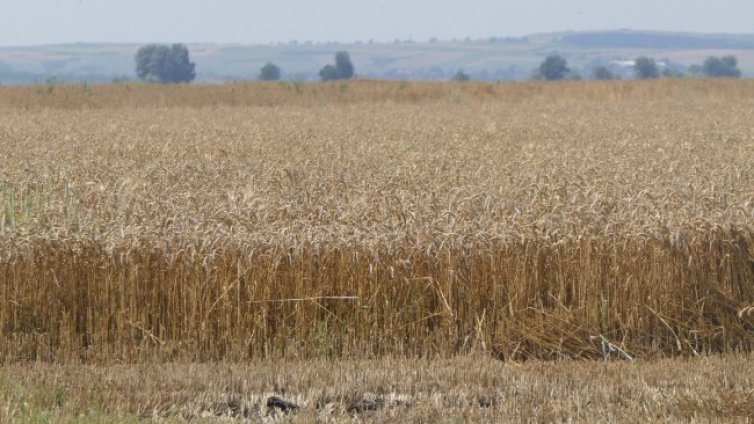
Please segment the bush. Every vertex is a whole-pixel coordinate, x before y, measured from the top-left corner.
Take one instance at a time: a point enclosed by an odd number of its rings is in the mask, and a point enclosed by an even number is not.
[[[597,66],[593,71],[593,76],[595,80],[611,80],[615,79],[615,76],[607,67],[603,66]]]
[[[321,81],[331,81],[338,80],[339,78],[338,70],[334,65],[328,64],[320,70],[319,74]]]
[[[460,82],[466,82],[470,80],[470,76],[461,70],[459,70],[451,79],[451,81]]]
[[[264,81],[276,81],[280,79],[281,75],[281,71],[280,67],[272,63],[268,63],[260,69],[260,73],[257,79]]]
[[[662,72],[662,76],[666,78],[682,78],[685,76],[683,72],[681,70],[672,68],[670,67],[666,67]]]

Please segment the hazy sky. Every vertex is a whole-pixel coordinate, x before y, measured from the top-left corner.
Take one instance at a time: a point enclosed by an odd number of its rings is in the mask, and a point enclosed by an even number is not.
[[[497,0],[246,0],[0,0],[0,46],[79,42],[193,42],[197,41],[255,43],[296,40],[337,41],[412,39],[425,40],[435,36],[441,39],[472,37],[515,36],[551,31],[630,28],[680,31],[754,33],[754,0]]]

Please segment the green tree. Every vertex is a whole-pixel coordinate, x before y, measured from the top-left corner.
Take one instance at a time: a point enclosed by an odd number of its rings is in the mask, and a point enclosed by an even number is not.
[[[350,79],[354,76],[355,70],[353,65],[350,59],[348,52],[344,51],[338,51],[335,56],[335,66],[338,72],[339,79]]]
[[[558,55],[549,55],[542,63],[539,68],[538,74],[540,78],[550,81],[562,80],[569,74],[570,70],[565,59]]]
[[[705,76],[715,78],[741,78],[741,72],[738,68],[738,63],[735,56],[726,56],[721,58],[719,57],[711,56],[707,58],[702,66],[702,71]]]
[[[281,71],[280,67],[272,63],[268,63],[260,69],[260,73],[257,79],[264,81],[278,81],[281,77]]]
[[[615,75],[605,66],[598,66],[593,69],[593,75],[594,79],[599,80],[611,80],[615,79]]]
[[[320,70],[319,74],[321,81],[331,81],[336,80],[349,79],[353,77],[355,73],[354,67],[347,52],[343,51],[338,51],[335,56],[335,65],[329,64],[325,66]]]
[[[321,81],[331,81],[338,80],[339,76],[337,68],[333,64],[328,64],[320,70],[319,74]]]
[[[195,64],[190,62],[188,49],[185,45],[179,44],[173,44],[172,46],[152,44],[144,46],[137,51],[135,58],[137,76],[144,81],[162,83],[187,83],[195,80]]]
[[[656,63],[654,59],[649,58],[645,57],[638,57],[634,63],[634,67],[635,75],[637,79],[655,79],[660,77],[660,73]]]
[[[470,80],[470,76],[467,74],[462,70],[458,70],[456,74],[451,78],[452,81],[459,82],[466,82]]]

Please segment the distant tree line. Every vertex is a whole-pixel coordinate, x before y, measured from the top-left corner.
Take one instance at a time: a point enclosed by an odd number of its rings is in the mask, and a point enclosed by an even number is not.
[[[151,44],[141,47],[137,52],[135,58],[137,76],[143,81],[157,83],[190,83],[196,78],[195,65],[190,59],[188,48],[182,44],[165,45]],[[735,56],[710,56],[700,65],[691,66],[688,70],[690,74],[714,78],[740,78],[742,74]],[[570,68],[565,58],[556,54],[546,57],[539,67],[532,72],[532,79],[552,81],[565,80],[578,80],[583,78],[578,71]],[[684,77],[683,69],[656,62],[653,58],[641,56],[632,61],[634,78],[643,80],[664,77]],[[319,70],[320,81],[348,80],[355,76],[355,68],[347,51],[338,51],[334,58],[334,63],[326,65]],[[267,63],[260,69],[257,79],[264,81],[276,81],[282,77],[282,70],[277,64]],[[592,69],[592,79],[601,80],[617,79],[621,77],[605,65],[599,65]],[[449,79],[459,82],[469,81],[471,78],[464,70],[460,70]]]
[[[727,56],[721,57],[709,56],[701,66],[697,65],[689,67],[689,74],[698,75],[710,78],[740,78],[742,73],[738,67],[736,56]],[[532,79],[554,81],[569,79],[581,79],[580,75],[569,68],[566,59],[559,55],[549,55],[532,74]],[[680,70],[663,64],[662,68],[652,57],[637,57],[633,62],[633,68],[634,78],[641,80],[656,79],[661,77],[676,78],[683,77],[684,73]],[[595,67],[592,71],[592,77],[596,80],[609,80],[621,78],[605,66],[601,65]]]
[[[705,76],[710,77],[716,77],[739,78],[741,77],[741,72],[738,68],[738,63],[735,56],[729,56],[721,57],[711,56],[707,58],[702,66],[702,71]]]
[[[165,45],[151,44],[140,48],[135,55],[136,71],[138,78],[143,81],[155,83],[191,83],[196,76],[194,63],[190,61],[188,48],[182,44]],[[355,74],[355,68],[347,51],[338,51],[335,56],[335,63],[326,65],[320,70],[319,74],[321,81],[345,80],[353,78]],[[281,79],[282,71],[280,67],[272,63],[267,63],[259,71],[258,79],[264,81],[275,81]]]

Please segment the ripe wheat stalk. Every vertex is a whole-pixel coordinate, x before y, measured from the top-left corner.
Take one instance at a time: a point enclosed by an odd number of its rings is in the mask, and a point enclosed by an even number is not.
[[[634,357],[752,350],[754,293],[752,164],[754,84],[750,81],[680,81],[553,84],[401,84],[355,81],[346,92],[329,85],[289,86],[264,84],[185,87],[89,87],[86,97],[70,85],[45,95],[32,89],[0,88],[0,156],[0,357],[7,361],[141,361],[155,358],[232,359],[267,357],[371,357],[377,355],[451,355],[479,349],[501,358],[602,358],[606,349]]]

